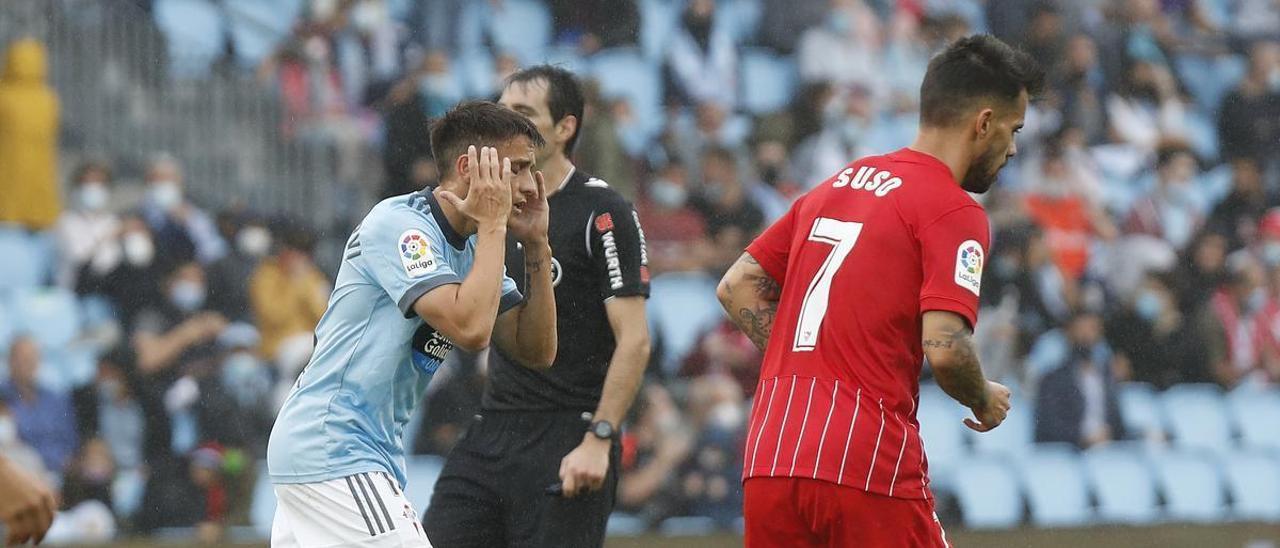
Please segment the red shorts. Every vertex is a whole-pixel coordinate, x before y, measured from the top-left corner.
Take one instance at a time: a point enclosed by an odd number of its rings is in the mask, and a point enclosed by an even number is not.
[[[744,488],[745,548],[855,547],[878,548],[884,547],[945,548],[949,546],[934,512],[932,500],[910,500],[877,495],[859,489],[814,479],[783,477],[759,477],[746,479]]]

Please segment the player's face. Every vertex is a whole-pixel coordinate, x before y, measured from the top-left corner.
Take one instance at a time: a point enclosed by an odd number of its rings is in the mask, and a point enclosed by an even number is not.
[[[563,142],[557,139],[557,124],[553,121],[548,104],[548,83],[543,80],[534,80],[527,82],[519,82],[508,86],[504,89],[498,103],[524,115],[530,119],[543,137],[545,144],[541,149],[536,151],[537,160],[541,163],[545,163],[547,158],[563,147]]]
[[[1028,103],[1028,96],[1024,90],[1020,95],[1013,108],[997,109],[992,116],[990,129],[985,140],[985,144],[978,156],[972,163],[961,184],[962,188],[969,192],[981,194],[989,190],[996,180],[998,173],[1017,152],[1015,134],[1022,128]]]
[[[537,190],[533,172],[535,164],[535,149],[530,139],[524,136],[519,136],[508,140],[497,147],[500,158],[510,158],[513,177],[511,185],[513,212],[519,213],[526,201],[535,199],[537,195]]]

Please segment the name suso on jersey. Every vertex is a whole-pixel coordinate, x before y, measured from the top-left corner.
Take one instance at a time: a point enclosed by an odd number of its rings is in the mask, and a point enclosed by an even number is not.
[[[989,239],[988,221],[982,207],[960,188],[945,165],[933,157],[904,148],[891,154],[865,158],[854,162],[796,201],[788,212],[759,236],[746,250],[783,289],[765,357],[746,439],[743,477],[782,476],[819,479],[899,498],[928,498],[927,462],[916,416],[919,376],[923,361],[920,318],[926,310],[952,311],[976,325],[980,281]]]

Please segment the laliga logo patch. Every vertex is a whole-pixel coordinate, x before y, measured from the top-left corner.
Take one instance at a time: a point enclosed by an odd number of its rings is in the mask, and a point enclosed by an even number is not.
[[[413,277],[422,276],[434,271],[438,265],[431,251],[429,242],[422,231],[415,229],[410,229],[401,234],[399,241],[399,246],[403,266],[408,276]]]
[[[974,240],[966,240],[958,247],[954,279],[955,283],[977,295],[980,293],[981,276],[984,264],[984,252],[980,244]]]

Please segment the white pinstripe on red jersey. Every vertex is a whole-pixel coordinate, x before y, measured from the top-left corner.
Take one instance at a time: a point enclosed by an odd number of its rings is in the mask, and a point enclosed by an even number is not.
[[[853,437],[854,430],[860,408],[861,393],[861,389],[858,389],[855,398],[855,407],[849,428],[836,482],[842,483],[845,468],[849,452],[848,449]]]
[[[778,431],[778,440],[774,448],[774,457],[769,476],[775,475],[777,464],[777,459],[781,452],[780,448],[782,447],[781,441],[786,429],[787,421],[789,417],[790,409],[796,383],[796,376],[793,375],[787,403]]]
[[[816,479],[821,459],[822,451],[825,444],[827,430],[836,406],[836,397],[839,387],[839,380],[835,381],[832,393],[831,402],[827,416],[820,439],[818,448],[815,457],[815,461],[813,471],[813,478]]]
[[[792,458],[792,465],[788,475],[793,477],[798,458],[809,416],[809,411],[812,401],[813,391],[816,384],[816,378],[812,378],[811,382],[805,410],[804,418],[801,425],[800,431]]]
[[[771,390],[768,402],[765,406],[765,414],[762,421],[756,426],[757,432],[755,446],[753,450],[751,462],[749,467],[754,469],[756,458],[758,453],[760,441],[763,436],[765,424],[767,423],[769,413],[772,407],[773,396],[776,393],[778,378],[774,378],[774,384]]]
[[[885,423],[883,401],[881,398],[878,402],[880,410],[880,416],[881,424],[876,439],[875,447],[872,452],[872,457],[868,467],[867,477],[864,489],[869,490],[872,476],[874,469],[884,429]]]

